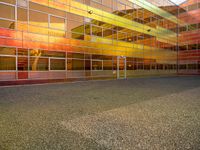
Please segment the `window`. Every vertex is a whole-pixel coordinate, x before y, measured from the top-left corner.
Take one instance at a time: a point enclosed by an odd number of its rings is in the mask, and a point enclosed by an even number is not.
[[[200,50],[200,43],[197,44],[197,49]]]
[[[102,60],[92,60],[92,70],[102,70],[103,68],[102,69],[103,63],[102,65]]]
[[[27,56],[28,54],[28,50],[26,49],[18,48],[18,55],[23,56]]]
[[[118,31],[117,36],[119,41],[120,40],[127,41],[127,33],[121,32]]]
[[[186,45],[181,45],[183,46],[179,46],[179,51],[186,50],[188,50],[188,46]]]
[[[37,56],[52,57],[58,57],[65,58],[65,52],[59,52],[49,51],[43,50],[34,49],[30,50],[30,55],[33,56]]]
[[[143,63],[138,63],[137,66],[138,71],[139,70],[143,70],[143,66],[144,68]]]
[[[116,33],[118,32],[111,29],[105,28],[103,28],[103,37],[108,38],[112,38],[117,39],[117,34]]]
[[[70,20],[76,21],[81,23],[83,26],[84,22],[84,17],[83,16],[75,15],[77,14],[67,13],[67,19]]]
[[[1,54],[6,55],[15,55],[16,53],[16,48],[2,47],[0,47],[0,54],[3,55]]]
[[[30,1],[29,2],[29,8],[33,10],[37,10],[43,12],[49,13],[49,8],[45,6],[35,3],[34,3]]]
[[[0,17],[3,18],[14,20],[15,20],[15,7],[3,4],[0,4]]]
[[[197,64],[188,64],[188,69],[197,69]]]
[[[84,59],[84,54],[78,53],[72,53],[68,52],[67,54],[67,58],[71,58]]]
[[[74,21],[70,20],[68,20],[67,25],[67,31],[69,32],[84,33],[84,26],[83,22]]]
[[[84,32],[84,23],[82,22],[70,20],[68,20],[67,24],[67,28],[68,36],[66,37],[70,38],[79,39],[84,39],[84,34],[83,36]]]
[[[48,15],[46,14],[34,11],[30,11],[30,15],[29,13],[30,17],[30,24],[38,26],[48,27]]]
[[[56,59],[50,58],[50,70],[65,70],[65,59]]]
[[[0,70],[16,70],[16,58],[14,57],[0,56]]]
[[[57,17],[53,16],[50,16],[50,27],[53,28],[60,29],[64,30],[65,28],[65,20],[62,18]]]
[[[91,70],[91,60],[85,60],[85,70]]]
[[[197,24],[190,24],[192,25],[188,25],[188,31],[196,30],[197,28]]]
[[[92,25],[92,35],[98,36],[102,37],[102,27]]]
[[[11,29],[15,29],[15,22],[13,21],[9,21],[0,19],[0,27],[5,28]]]
[[[48,58],[33,57],[31,57],[30,60],[30,70],[35,71],[44,71],[48,70]]]
[[[127,70],[133,70],[134,68],[133,69],[134,66],[132,61],[128,61],[127,60],[126,65]]]
[[[104,60],[103,63],[103,70],[112,70],[112,68],[113,62],[108,60]]]
[[[144,70],[150,70],[150,64],[144,64]]]
[[[180,64],[179,67],[179,69],[186,69],[186,64]]]
[[[17,66],[18,70],[23,71],[27,71],[28,69],[28,58],[26,57],[18,57],[17,60],[18,58],[18,62]]]
[[[197,48],[197,44],[192,44],[188,45],[188,50],[196,50]]]
[[[179,28],[179,32],[182,32],[187,31],[187,27],[185,26],[183,26]]]
[[[193,4],[188,6],[188,11],[191,11],[197,9],[197,3]]]
[[[17,11],[17,20],[21,22],[27,22],[27,9],[19,8],[18,6]]]
[[[76,59],[68,59],[67,62],[67,70],[84,70],[84,60]]]

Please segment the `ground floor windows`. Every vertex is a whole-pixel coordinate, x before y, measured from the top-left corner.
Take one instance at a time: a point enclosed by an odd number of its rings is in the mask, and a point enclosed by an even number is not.
[[[0,77],[1,73],[9,70],[16,74],[15,76],[13,73],[14,78],[18,79],[22,79],[47,78],[75,78],[90,77],[107,77],[118,78],[129,76],[148,74],[155,74],[165,72],[176,72],[176,61],[174,64],[160,63],[155,59],[146,58],[117,56],[83,53],[55,51],[36,49],[15,48],[9,47],[0,47]],[[186,69],[196,68],[193,65],[189,65]],[[181,65],[179,69],[183,68]]]
[[[28,69],[28,57],[18,57],[17,60],[17,70],[23,71],[27,71]]]
[[[48,66],[49,68],[49,62],[48,58],[44,58],[34,57],[30,57],[30,67],[29,65],[30,70],[35,71],[48,71],[49,70]]]
[[[16,70],[16,57],[4,56],[0,56],[0,70]]]
[[[92,70],[103,70],[103,61],[101,60],[92,60]]]
[[[0,55],[15,55],[16,53],[16,48],[4,47],[0,47]]]
[[[50,58],[50,70],[65,70],[66,64],[65,66],[66,62],[65,64],[65,59],[54,59]]]
[[[82,59],[67,59],[67,70],[84,70],[84,60]]]
[[[113,61],[109,60],[104,60],[103,63],[103,70],[113,70]]]

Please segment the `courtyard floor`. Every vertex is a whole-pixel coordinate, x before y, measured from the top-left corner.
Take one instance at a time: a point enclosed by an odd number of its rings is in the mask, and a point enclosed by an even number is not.
[[[63,83],[39,85],[4,87],[0,87],[0,150],[44,150],[65,150],[63,149],[77,150],[81,149],[90,150],[100,149],[104,150],[111,149],[115,150],[142,149],[154,150],[159,149],[200,149],[200,77],[191,76],[189,77],[168,77],[136,78],[123,80],[94,81],[71,83]]]

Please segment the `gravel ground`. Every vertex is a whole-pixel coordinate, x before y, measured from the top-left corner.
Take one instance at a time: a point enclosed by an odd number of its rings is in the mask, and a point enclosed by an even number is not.
[[[99,149],[111,149],[116,150],[120,149],[124,150],[133,149],[194,149],[192,150],[200,149],[200,77],[166,77],[144,78],[137,78],[125,80],[95,81],[90,81],[86,82],[38,85],[28,86],[0,87],[0,150],[20,150],[39,149],[56,150],[71,149],[75,150],[84,149],[90,150]]]

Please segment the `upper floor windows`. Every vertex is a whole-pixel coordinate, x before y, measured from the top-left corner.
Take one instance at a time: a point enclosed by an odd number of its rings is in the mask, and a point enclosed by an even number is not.
[[[11,19],[11,20],[15,20],[15,7],[14,6],[2,4],[0,2],[0,18]]]

